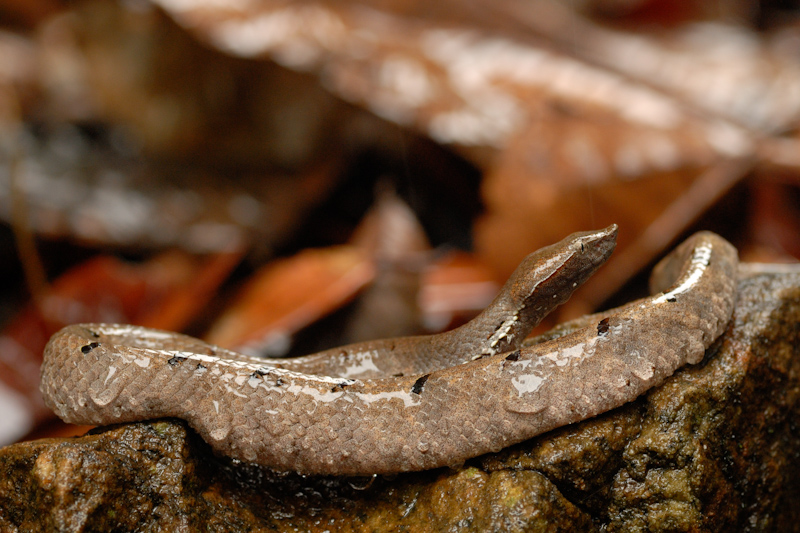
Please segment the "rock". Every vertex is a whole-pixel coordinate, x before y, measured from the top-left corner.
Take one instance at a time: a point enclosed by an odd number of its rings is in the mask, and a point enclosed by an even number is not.
[[[500,452],[472,460],[460,468],[376,478],[318,478],[279,473],[213,456],[207,446],[180,421],[162,420],[97,429],[83,437],[26,442],[0,449],[0,531],[166,530],[399,531],[800,531],[800,418],[800,270],[779,273],[756,273],[742,279],[733,323],[700,364],[682,369],[662,386],[623,407],[596,418],[554,431]]]

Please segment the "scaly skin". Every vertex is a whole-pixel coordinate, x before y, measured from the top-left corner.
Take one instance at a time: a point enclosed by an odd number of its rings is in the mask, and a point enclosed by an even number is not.
[[[315,474],[360,475],[420,470],[451,464],[519,442],[562,425],[580,421],[626,403],[661,382],[683,364],[699,362],[708,346],[724,331],[732,313],[735,296],[736,250],[713,233],[696,234],[665,259],[659,284],[671,287],[664,293],[627,305],[568,335],[528,347],[519,348],[528,330],[603,262],[613,248],[616,227],[576,235],[527,258],[492,305],[473,323],[447,334],[364,343],[293,360],[267,361],[240,355],[182,335],[134,327],[96,324],[69,326],[50,339],[42,369],[42,392],[48,405],[65,421],[99,425],[167,416],[183,417],[219,453],[281,470]]]

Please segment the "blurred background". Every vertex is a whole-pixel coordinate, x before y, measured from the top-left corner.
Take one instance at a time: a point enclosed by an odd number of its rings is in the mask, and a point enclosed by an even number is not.
[[[53,420],[38,394],[39,365],[46,340],[62,326],[77,322],[123,322],[185,332],[246,353],[282,358],[370,338],[435,332],[461,324],[484,307],[524,255],[575,232],[620,224],[619,244],[613,258],[542,327],[645,295],[648,269],[672,246],[697,229],[712,229],[735,243],[746,261],[795,262],[800,256],[800,4],[789,0],[577,0],[557,2],[534,0],[362,0],[358,1],[204,0],[3,0],[0,4],[0,434],[0,446],[25,438],[82,433]]]

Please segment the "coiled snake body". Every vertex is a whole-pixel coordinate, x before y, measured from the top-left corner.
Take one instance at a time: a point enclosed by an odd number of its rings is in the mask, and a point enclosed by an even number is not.
[[[66,422],[100,425],[169,416],[183,418],[219,453],[279,470],[316,474],[360,475],[420,470],[458,463],[484,453],[498,450],[552,429],[591,417],[625,403],[661,382],[686,362],[697,363],[729,322],[735,300],[736,249],[712,233],[696,234],[667,257],[656,271],[657,289],[666,291],[625,306],[568,335],[527,347],[522,344],[527,333],[551,310],[562,302],[610,256],[616,239],[616,226],[601,231],[577,233],[526,258],[491,305],[478,317],[459,329],[437,335],[364,342],[297,359],[267,360],[246,356],[179,334],[122,325],[89,324],[68,326],[52,337],[45,351],[41,387],[46,403]]]

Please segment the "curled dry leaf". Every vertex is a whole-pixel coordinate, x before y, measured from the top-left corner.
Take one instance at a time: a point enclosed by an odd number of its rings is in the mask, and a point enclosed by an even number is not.
[[[418,301],[422,269],[430,260],[430,244],[416,215],[406,203],[384,182],[379,182],[376,188],[375,201],[351,237],[351,243],[364,250],[375,264],[375,278],[356,301],[341,332],[341,338],[333,344],[344,344],[375,339],[418,334],[423,328]]]
[[[156,1],[187,28],[222,50],[245,57],[268,57],[289,68],[317,72],[328,86],[349,101],[359,102],[378,115],[418,128],[442,144],[504,148],[509,140],[540,118],[536,114],[554,104],[564,104],[577,120],[589,122],[613,120],[635,129],[618,144],[635,144],[636,129],[651,130],[669,143],[681,142],[654,162],[643,156],[637,169],[624,157],[604,161],[624,176],[645,172],[648,167],[674,166],[717,155],[740,156],[753,152],[751,133],[734,122],[770,132],[797,121],[800,111],[796,90],[800,79],[800,66],[787,50],[790,35],[764,45],[747,29],[711,24],[692,26],[661,35],[625,33],[600,28],[556,4],[541,1],[482,3],[463,9],[473,15],[467,22],[457,15],[433,17],[420,6],[409,4],[407,12],[375,2],[257,2],[227,6],[201,0],[188,2]],[[710,117],[701,111],[710,111],[718,116]],[[465,3],[452,1],[451,8]]]

